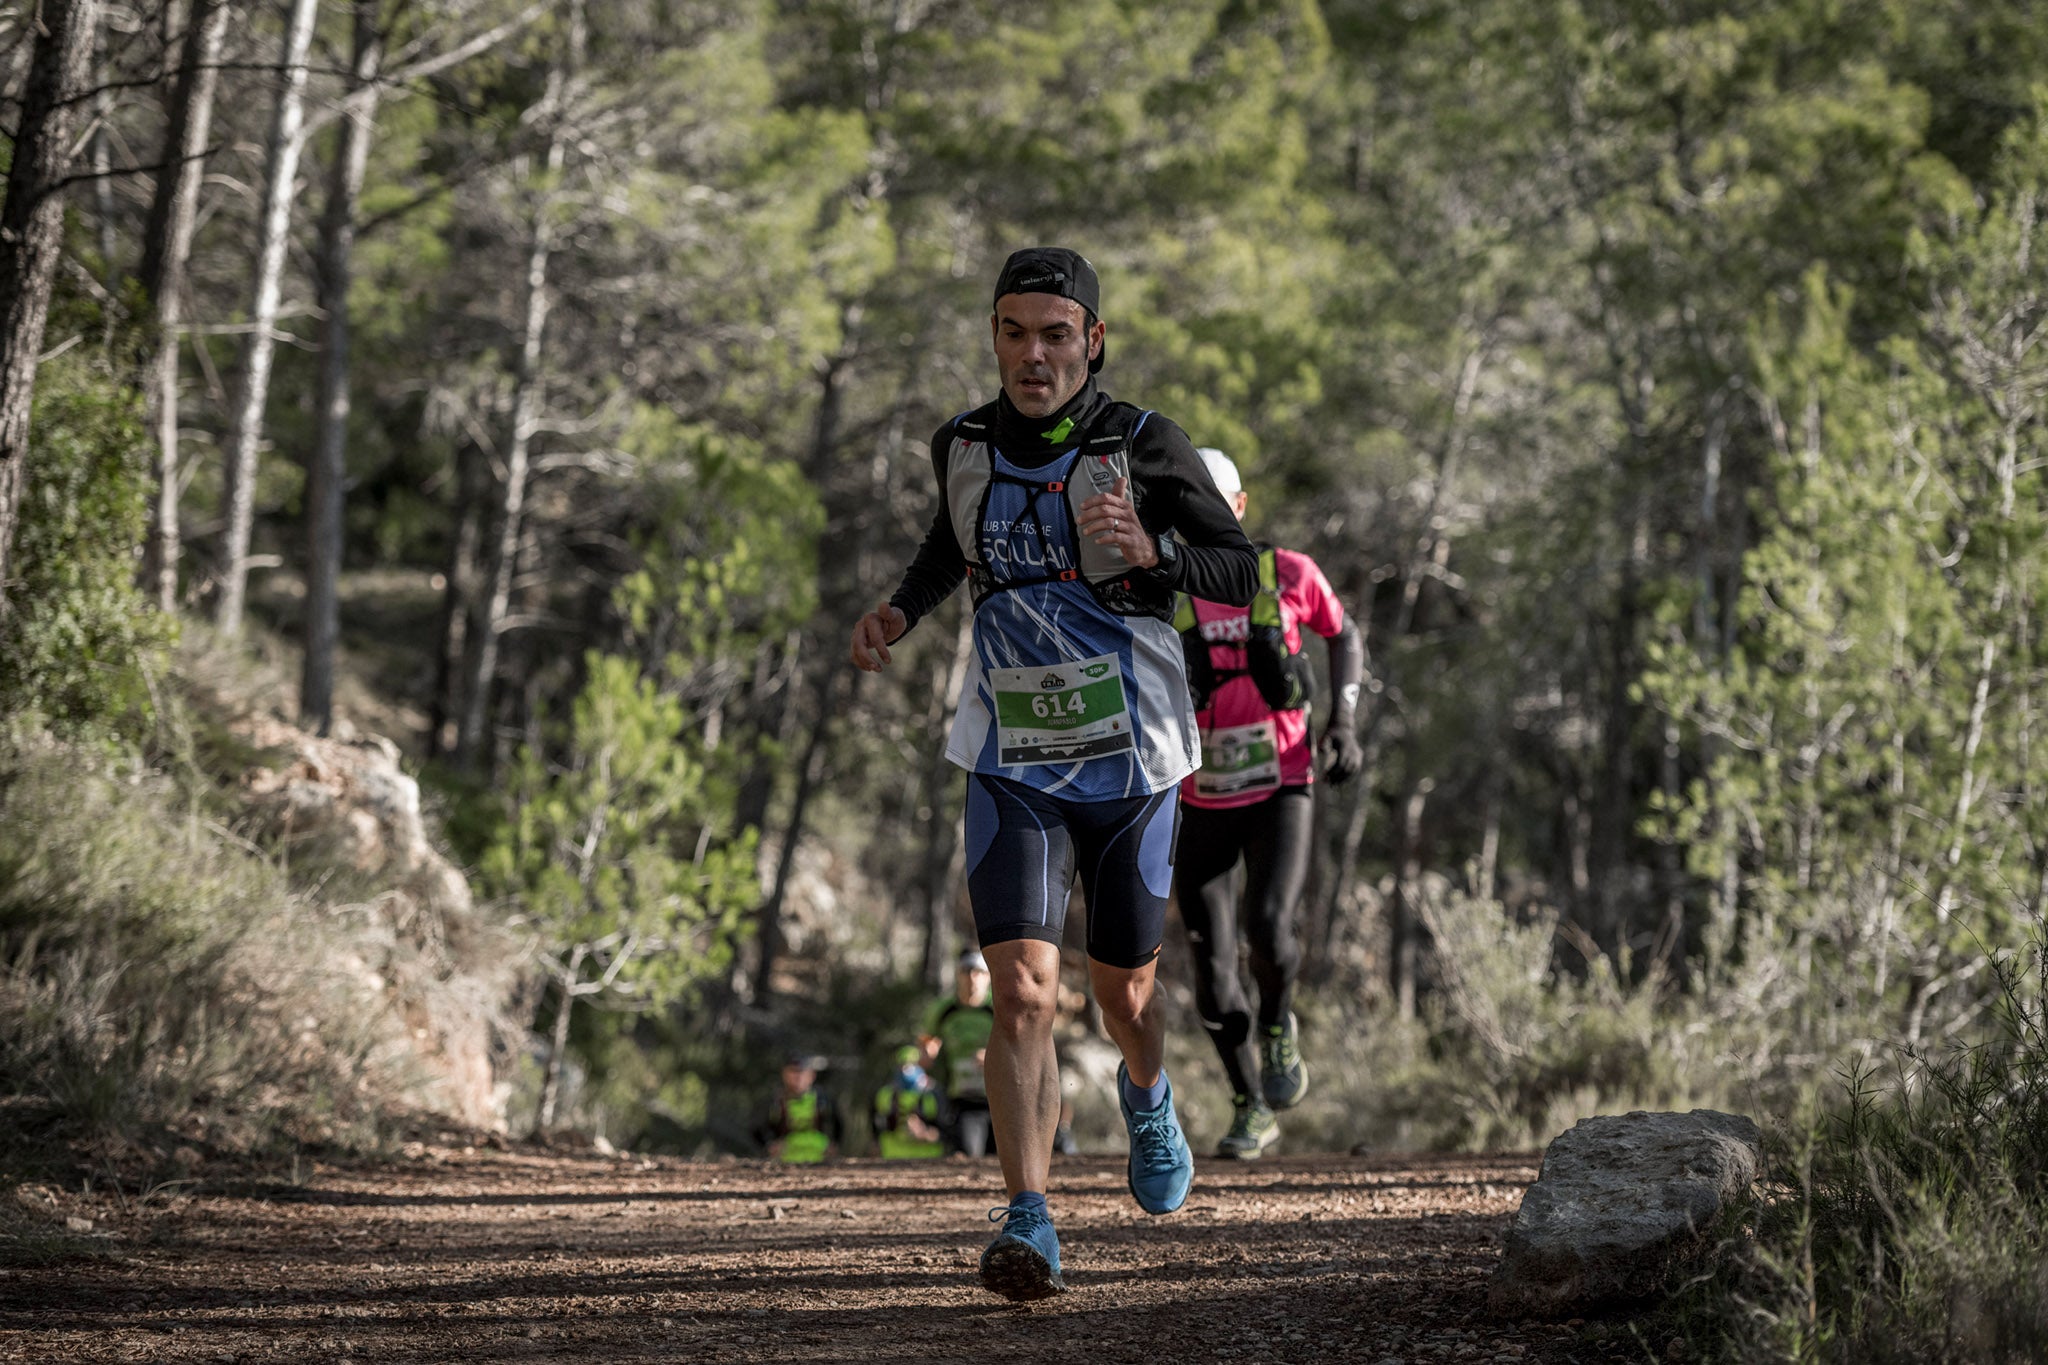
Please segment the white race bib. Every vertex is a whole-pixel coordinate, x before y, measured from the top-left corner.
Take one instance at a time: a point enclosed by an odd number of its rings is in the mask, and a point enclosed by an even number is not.
[[[991,669],[987,675],[995,703],[1000,765],[1004,767],[1070,763],[1135,750],[1135,739],[1117,656],[1105,655],[1075,662],[1025,668]]]
[[[1254,724],[1203,731],[1202,737],[1203,765],[1195,774],[1195,791],[1202,796],[1220,797],[1276,789],[1282,784],[1275,723],[1269,718]]]

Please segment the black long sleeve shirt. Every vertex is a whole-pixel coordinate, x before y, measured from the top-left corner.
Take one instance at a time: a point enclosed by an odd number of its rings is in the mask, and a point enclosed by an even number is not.
[[[1150,613],[1169,620],[1176,591],[1231,605],[1247,605],[1257,592],[1257,555],[1182,428],[1154,412],[1131,443],[1129,495],[1143,529],[1156,538],[1170,530],[1181,541],[1175,565],[1134,572],[1131,583]],[[1117,402],[1100,392],[1092,378],[1064,407],[1045,418],[1026,418],[1001,394],[995,402],[943,424],[932,439],[931,454],[940,499],[926,536],[890,602],[907,617],[906,632],[956,590],[967,575],[967,556],[954,531],[946,491],[948,457],[959,421],[987,422],[1006,461],[1034,469],[1065,457],[1075,446],[1099,430]],[[1049,444],[1043,435],[1069,416],[1075,423],[1064,441]]]

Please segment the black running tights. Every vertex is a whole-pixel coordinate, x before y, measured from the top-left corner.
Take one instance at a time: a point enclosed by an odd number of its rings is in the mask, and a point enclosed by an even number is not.
[[[1312,788],[1304,785],[1283,787],[1259,803],[1219,811],[1184,803],[1176,873],[1179,908],[1195,966],[1197,1006],[1237,1096],[1260,1094],[1249,1007],[1239,972],[1240,924],[1260,998],[1257,1019],[1263,1028],[1285,1020],[1301,959],[1294,920],[1306,879],[1312,835]],[[1246,871],[1241,915],[1235,873],[1241,857]]]

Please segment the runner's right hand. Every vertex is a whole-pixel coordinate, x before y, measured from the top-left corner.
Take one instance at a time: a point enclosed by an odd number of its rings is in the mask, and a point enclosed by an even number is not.
[[[1357,775],[1364,765],[1364,754],[1362,746],[1350,726],[1333,723],[1323,736],[1319,747],[1324,764],[1323,775],[1334,784],[1341,785]]]
[[[892,659],[887,645],[902,637],[908,628],[907,619],[902,611],[884,602],[876,610],[863,616],[853,630],[850,658],[854,666],[864,671],[877,672]]]

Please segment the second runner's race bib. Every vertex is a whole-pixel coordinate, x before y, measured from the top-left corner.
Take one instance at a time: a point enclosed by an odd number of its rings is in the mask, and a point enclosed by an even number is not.
[[[1220,797],[1279,788],[1282,781],[1275,723],[1269,718],[1254,724],[1204,731],[1202,737],[1203,765],[1195,774],[1195,791],[1202,796]]]
[[[988,670],[988,678],[996,705],[1000,765],[1025,766],[1072,762],[1135,750],[1135,741],[1117,656],[1105,655],[1076,662],[1026,668]]]

